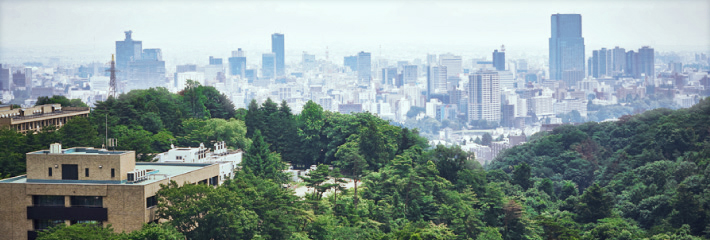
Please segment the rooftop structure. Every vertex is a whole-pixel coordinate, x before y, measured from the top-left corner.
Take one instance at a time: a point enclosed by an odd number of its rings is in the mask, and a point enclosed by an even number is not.
[[[176,147],[171,145],[171,149],[168,151],[160,154],[156,157],[159,163],[200,163],[219,164],[221,180],[234,177],[234,172],[238,169],[241,162],[243,152],[240,150],[229,150],[226,146],[225,141],[214,143],[214,150],[207,148],[202,144],[197,148]]]

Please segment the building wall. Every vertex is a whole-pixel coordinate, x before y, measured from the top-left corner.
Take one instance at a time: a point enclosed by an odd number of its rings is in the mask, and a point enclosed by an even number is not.
[[[0,192],[4,193],[0,201],[0,234],[0,240],[9,239],[28,239],[28,231],[34,231],[33,221],[27,217],[28,207],[33,205],[32,199],[34,195],[42,195],[65,196],[65,206],[70,207],[70,196],[102,196],[103,206],[107,211],[107,220],[103,222],[104,227],[111,224],[115,232],[132,231],[139,230],[144,223],[150,222],[156,219],[155,215],[156,207],[147,208],[147,198],[155,195],[160,189],[160,184],[168,184],[171,179],[181,186],[186,183],[195,183],[219,176],[219,164],[214,164],[182,174],[147,184],[75,184],[27,183],[0,183]]]
[[[131,151],[121,155],[97,155],[75,154],[27,154],[27,175],[30,180],[36,179],[49,180],[62,180],[62,164],[74,164],[78,165],[78,180],[107,181],[117,181],[126,180],[126,173],[135,169],[135,152]],[[85,169],[89,168],[89,177],[85,177]],[[111,178],[111,169],[115,169],[115,177]],[[48,176],[48,168],[52,168],[52,176]]]

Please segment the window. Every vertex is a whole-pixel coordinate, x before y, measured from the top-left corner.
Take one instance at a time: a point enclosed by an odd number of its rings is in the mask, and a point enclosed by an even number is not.
[[[100,196],[71,196],[70,199],[72,208],[73,207],[82,207],[95,208],[99,208],[103,207],[102,201],[102,197]]]
[[[86,223],[87,224],[102,225],[102,223],[101,221],[93,220],[73,220],[69,222],[71,225],[78,224]]]
[[[34,195],[33,198],[33,205],[36,206],[55,206],[64,207],[65,205],[65,197],[63,196],[58,196],[38,195]]]
[[[115,170],[113,167],[111,170],[111,178],[114,178],[115,176]]]
[[[146,199],[146,208],[150,208],[155,206],[159,203],[157,203],[157,199],[156,196],[151,196]]]
[[[48,176],[50,176],[51,178],[52,174],[52,169],[50,166],[48,169]]]
[[[60,224],[64,224],[64,220],[57,220],[37,219],[35,220],[34,221],[34,229],[35,231],[48,229],[49,228],[60,225]]]
[[[89,177],[89,168],[85,168],[85,177]]]

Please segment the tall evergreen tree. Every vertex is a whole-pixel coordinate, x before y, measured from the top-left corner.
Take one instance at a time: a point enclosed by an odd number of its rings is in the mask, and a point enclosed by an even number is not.
[[[286,169],[286,165],[282,163],[279,154],[270,151],[268,144],[264,140],[260,130],[256,130],[252,139],[252,144],[248,149],[242,165],[245,171],[253,174],[258,177],[272,179],[277,182],[282,183],[288,182],[287,175],[282,171]]]

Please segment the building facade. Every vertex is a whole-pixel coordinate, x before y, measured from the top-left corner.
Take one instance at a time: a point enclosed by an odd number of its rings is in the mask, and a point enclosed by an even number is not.
[[[272,36],[272,51],[275,55],[275,72],[276,76],[285,76],[285,43],[284,34],[274,33]]]
[[[551,36],[549,39],[549,79],[556,80],[560,80],[565,70],[580,70],[584,72],[585,68],[585,50],[584,39],[582,36],[582,19],[580,14],[553,14],[551,17]]]
[[[75,117],[88,117],[90,110],[88,107],[63,107],[59,104],[46,104],[44,105],[27,108],[20,108],[14,109],[9,105],[0,105],[0,127],[8,127],[21,133],[25,133],[29,131],[39,131],[46,126],[55,126],[56,128],[60,128],[70,120]]]
[[[61,145],[53,143],[50,149],[27,153],[27,174],[11,178],[0,180],[0,190],[4,195],[0,200],[0,230],[0,239],[35,239],[38,231],[62,224],[97,223],[105,226],[111,224],[116,232],[139,230],[145,223],[158,221],[156,214],[157,200],[155,196],[161,185],[174,181],[180,185],[195,183],[217,185],[220,177],[218,164],[194,163],[136,163],[134,151],[109,151],[101,149],[85,148],[61,149]]]
[[[469,76],[468,91],[469,100],[468,107],[468,121],[479,120],[485,120],[491,122],[499,122],[501,119],[501,99],[500,82],[498,78],[498,73],[493,71],[488,71],[486,72],[478,72]]]
[[[371,53],[362,51],[358,53],[357,58],[357,63],[358,79],[359,83],[365,85],[369,85],[371,81],[372,76],[371,75]]]

